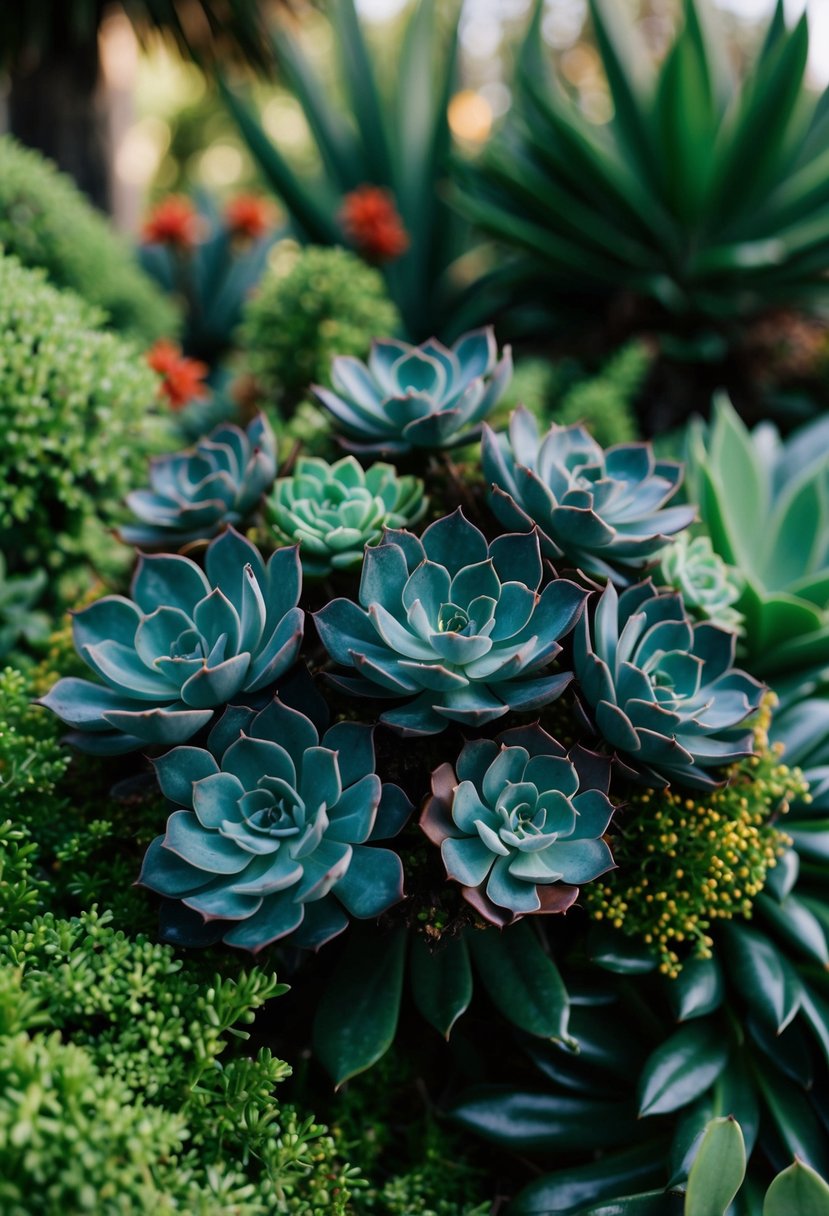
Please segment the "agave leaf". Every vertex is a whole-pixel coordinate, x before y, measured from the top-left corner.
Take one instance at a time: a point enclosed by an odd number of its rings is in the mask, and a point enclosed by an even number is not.
[[[344,82],[349,95],[365,151],[366,167],[373,184],[390,186],[394,184],[392,162],[383,104],[377,85],[373,66],[353,0],[336,0],[332,12],[332,20],[336,34],[336,45],[340,55]]]
[[[688,1178],[685,1202],[684,1216],[724,1216],[740,1188],[745,1174],[746,1156],[742,1132],[739,1125],[733,1117],[711,1120],[705,1131]]]
[[[649,57],[639,38],[636,28],[612,0],[588,0],[596,41],[600,52],[614,107],[613,122],[619,137],[641,177],[655,185],[657,158],[649,114],[653,81]]]
[[[639,1116],[665,1113],[679,1109],[692,1101],[711,1086],[726,1065],[729,1053],[729,1046],[720,1027],[711,1022],[693,1022],[677,1031],[654,1051],[642,1071],[639,1087]]]

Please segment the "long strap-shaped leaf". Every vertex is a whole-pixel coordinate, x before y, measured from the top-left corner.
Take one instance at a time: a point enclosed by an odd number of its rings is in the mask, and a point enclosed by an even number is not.
[[[655,188],[659,182],[655,144],[649,116],[652,105],[653,82],[649,57],[629,19],[621,12],[617,0],[589,0],[595,35],[614,105],[613,125],[620,143],[626,150],[638,174]]]
[[[341,62],[344,82],[363,142],[365,167],[373,184],[394,187],[393,167],[384,115],[384,106],[379,91],[372,62],[353,0],[335,0],[332,12],[332,21]]]

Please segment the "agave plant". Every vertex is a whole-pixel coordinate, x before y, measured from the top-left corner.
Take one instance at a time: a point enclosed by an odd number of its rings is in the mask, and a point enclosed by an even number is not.
[[[824,418],[807,425],[783,442],[773,425],[765,422],[750,433],[725,397],[717,399],[711,426],[700,423],[691,429],[688,446],[689,493],[694,496],[716,553],[741,572],[746,584],[737,605],[745,618],[745,649],[749,668],[776,683],[791,682],[795,691],[810,670],[829,664],[829,425]]]
[[[574,637],[574,664],[582,707],[600,735],[625,758],[642,780],[660,786],[676,780],[685,785],[703,787],[716,785],[716,776],[708,772],[752,751],[752,736],[743,723],[759,707],[764,687],[740,669],[734,669],[735,635],[710,623],[691,623],[679,594],[658,593],[649,579],[618,594],[609,582],[599,600],[592,624],[584,617]]]
[[[490,543],[459,509],[429,526],[420,539],[404,531],[388,531],[379,545],[366,551],[359,595],[361,607],[346,598],[335,599],[314,615],[320,638],[334,661],[357,671],[354,676],[335,676],[336,682],[349,693],[386,698],[409,698],[407,705],[383,712],[380,720],[412,735],[438,733],[451,721],[477,726],[493,721],[513,710],[533,710],[557,698],[572,678],[571,673],[550,674],[549,666],[561,650],[558,639],[572,628],[584,605],[587,593],[573,582],[559,578],[540,590],[543,570],[538,535],[507,534]]]
[[[805,82],[809,34],[805,16],[791,30],[786,28],[783,0],[778,0],[762,49],[743,80],[737,77],[705,0],[686,0],[680,31],[658,68],[615,0],[590,0],[590,14],[611,97],[614,117],[605,125],[594,124],[544,61],[540,3],[519,60],[512,111],[505,130],[479,162],[467,168],[462,206],[473,222],[516,252],[516,261],[503,267],[502,281],[521,305],[535,298],[571,311],[576,301],[594,310],[624,292],[688,326],[727,322],[774,307],[808,305],[827,296],[825,239],[829,222],[829,190],[826,183],[827,96],[814,95]]]
[[[577,745],[570,753],[537,725],[507,730],[495,740],[472,740],[463,747],[455,767],[446,762],[432,774],[432,795],[421,814],[420,825],[433,844],[439,845],[448,876],[462,885],[464,898],[487,920],[501,927],[529,913],[565,912],[578,896],[579,884],[591,881],[612,867],[613,858],[604,836],[614,809],[607,796],[610,776],[610,761]]]
[[[482,458],[484,476],[491,485],[490,503],[497,518],[506,527],[528,530],[537,525],[545,554],[553,559],[564,558],[588,573],[625,582],[657,556],[667,542],[668,535],[687,527],[696,514],[688,505],[665,507],[681,483],[682,465],[671,461],[657,461],[647,443],[620,444],[604,451],[581,425],[553,426],[541,440],[535,416],[521,406],[511,416],[508,436],[498,436],[487,426],[483,427]]]
[[[331,464],[319,458],[300,457],[291,476],[278,479],[265,505],[266,516],[280,543],[299,542],[303,571],[308,576],[324,576],[335,570],[347,569],[361,565],[365,546],[378,542],[384,528],[400,528],[421,519],[428,505],[422,481],[414,476],[398,476],[394,466],[377,462],[365,471],[352,455]]]
[[[249,425],[245,432],[233,424],[221,425],[190,449],[157,458],[151,463],[149,488],[129,493],[127,503],[141,524],[124,526],[118,531],[122,540],[146,548],[180,547],[194,541],[213,537],[226,525],[240,525],[248,518],[275,479],[277,463],[276,441],[267,419],[261,413]]]
[[[231,707],[209,735],[208,748],[177,747],[155,762],[161,791],[181,808],[169,817],[165,835],[155,839],[147,851],[139,882],[176,902],[165,910],[164,931],[168,940],[191,945],[217,940],[255,952],[290,935],[293,945],[316,949],[347,927],[347,913],[359,918],[375,918],[403,897],[403,868],[397,853],[368,843],[395,835],[412,809],[399,787],[382,784],[376,773],[372,728],[349,722],[337,723],[322,736],[308,717],[275,699],[259,713]]]
[[[20,640],[33,645],[45,641],[49,634],[50,624],[47,614],[33,610],[47,583],[47,571],[39,570],[27,575],[8,575],[5,556],[0,551],[0,659],[7,655]]]
[[[465,334],[449,350],[434,337],[417,347],[391,338],[374,342],[367,365],[353,357],[339,356],[333,360],[331,375],[333,390],[317,386],[313,390],[322,404],[331,412],[353,451],[406,453],[414,449],[445,449],[474,441],[480,433],[480,424],[495,405],[508,384],[512,370],[511,349],[505,347],[499,360],[494,331],[490,327]]]
[[[706,535],[689,536],[683,533],[662,552],[659,573],[665,583],[681,593],[685,606],[697,617],[709,620],[722,627],[742,633],[743,616],[734,605],[739,600],[743,587],[743,580],[739,571],[722,560],[712,547],[710,537]]]
[[[72,677],[61,679],[41,701],[74,729],[69,739],[82,750],[109,754],[125,752],[153,744],[174,745],[185,741],[211,722],[216,709],[239,697],[270,690],[296,660],[303,635],[304,613],[297,606],[302,581],[297,547],[277,549],[266,564],[256,548],[231,527],[207,546],[204,571],[186,556],[140,556],[131,587],[132,600],[118,595],[105,597],[73,616],[75,649],[103,683]]]

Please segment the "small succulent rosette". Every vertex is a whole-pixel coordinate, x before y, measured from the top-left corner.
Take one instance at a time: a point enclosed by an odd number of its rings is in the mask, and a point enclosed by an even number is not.
[[[534,710],[558,697],[573,677],[569,672],[550,672],[550,666],[562,649],[558,640],[572,628],[584,606],[588,592],[569,580],[555,579],[542,588],[543,568],[538,535],[507,534],[490,543],[460,510],[429,525],[420,539],[405,531],[388,531],[379,545],[365,552],[358,604],[341,597],[330,602],[314,616],[319,636],[333,660],[356,673],[332,677],[349,694],[408,700],[408,704],[382,712],[380,720],[411,736],[441,732],[452,721],[477,727],[502,717],[510,711]]]
[[[576,745],[569,753],[537,724],[505,731],[495,740],[473,740],[465,744],[455,767],[445,762],[432,775],[432,793],[421,815],[420,826],[430,840],[439,847],[448,877],[461,885],[463,897],[486,920],[501,927],[530,914],[565,912],[577,898],[580,885],[590,882],[613,867],[613,858],[605,837],[614,809],[609,799],[610,760]]]
[[[586,573],[624,583],[658,557],[670,535],[688,526],[696,516],[694,506],[665,506],[678,490],[682,476],[682,464],[656,459],[650,445],[642,443],[621,444],[604,450],[581,425],[552,426],[542,439],[535,417],[522,406],[511,415],[508,435],[497,435],[488,427],[483,428],[482,461],[485,478],[491,486],[490,501],[493,512],[504,527],[525,530],[538,526],[545,555],[554,560],[562,558]]]
[[[170,815],[165,834],[155,839],[147,851],[139,882],[168,899],[162,914],[163,937],[180,945],[204,945],[217,941],[256,952],[277,941],[289,940],[291,945],[315,950],[347,928],[348,917],[375,918],[403,898],[403,868],[398,853],[373,843],[396,835],[413,808],[398,786],[382,783],[376,772],[372,728],[350,722],[337,723],[322,736],[310,718],[275,699],[259,712],[231,706],[210,734],[207,749],[185,746],[173,749],[154,763],[162,793],[181,808]]]
[[[735,607],[743,592],[745,581],[739,570],[727,564],[713,549],[710,537],[701,534],[692,538],[684,532],[662,552],[659,573],[664,582],[679,591],[687,608],[697,617],[710,620],[721,627],[742,634],[744,622],[743,614]]]
[[[248,519],[263,496],[273,484],[277,469],[277,449],[275,437],[266,418],[259,414],[244,431],[233,424],[220,425],[192,448],[153,459],[150,468],[150,487],[128,494],[127,504],[140,522],[122,526],[118,534],[123,541],[149,549],[179,548],[194,541],[213,538],[226,525],[239,525]]]
[[[243,694],[257,694],[271,689],[296,661],[303,636],[304,612],[297,606],[302,583],[297,547],[277,549],[266,564],[256,547],[230,528],[207,546],[204,571],[188,557],[173,555],[141,555],[132,583],[131,598],[106,596],[73,617],[74,647],[101,682],[72,677],[61,679],[41,701],[74,730],[68,739],[82,750],[104,754],[122,753],[152,744],[174,745],[187,740],[210,723],[216,710]]]
[[[610,582],[600,596],[592,622],[585,616],[574,633],[573,648],[578,695],[590,725],[623,757],[632,771],[648,784],[664,786],[675,780],[681,785],[702,788],[717,785],[716,770],[753,751],[753,734],[744,723],[759,709],[765,686],[734,666],[735,634],[708,622],[692,623],[679,594],[657,591],[649,579],[618,594]]]
[[[512,372],[511,349],[505,346],[500,359],[492,327],[468,332],[449,349],[433,338],[417,347],[395,339],[375,340],[367,364],[351,356],[339,356],[333,360],[331,374],[332,390],[315,385],[313,391],[321,403],[331,412],[350,450],[368,453],[407,453],[411,451],[447,449],[474,441],[480,433],[480,425],[497,403],[509,383]]]
[[[415,522],[423,516],[428,505],[422,480],[413,476],[400,476],[392,465],[376,462],[365,471],[353,456],[347,456],[331,465],[321,458],[300,457],[291,476],[278,479],[265,505],[266,517],[280,543],[299,543],[303,572],[308,577],[326,576],[333,571],[354,569],[362,563],[365,546],[379,542],[384,528],[400,528]]]

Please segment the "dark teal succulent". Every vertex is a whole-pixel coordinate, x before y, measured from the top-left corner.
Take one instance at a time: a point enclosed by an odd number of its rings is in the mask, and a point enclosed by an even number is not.
[[[709,622],[693,624],[679,594],[658,593],[649,579],[618,594],[610,582],[599,599],[592,625],[585,616],[574,635],[574,665],[581,702],[596,731],[624,757],[642,779],[657,786],[676,780],[685,785],[703,788],[717,784],[710,771],[752,752],[752,734],[743,724],[758,708],[764,689],[756,680],[733,666],[736,635]]]
[[[297,606],[302,582],[297,547],[278,549],[266,563],[251,543],[230,527],[206,548],[204,571],[186,556],[140,556],[132,584],[132,599],[109,595],[75,615],[72,623],[76,650],[103,683],[71,677],[59,680],[42,702],[74,729],[69,739],[84,751],[123,753],[150,744],[174,745],[184,741],[211,722],[215,709],[240,696],[269,690],[296,660],[303,635],[304,613]]]
[[[577,745],[569,753],[537,724],[505,731],[496,740],[480,739],[466,743],[455,766],[445,762],[432,775],[432,797],[426,802],[419,824],[431,841],[439,846],[448,876],[462,885],[464,898],[486,919],[503,927],[527,914],[565,912],[578,897],[579,885],[593,880],[613,866],[612,854],[603,837],[614,809],[607,796],[610,773],[610,761]]]
[[[255,952],[290,934],[292,944],[315,949],[347,927],[347,913],[358,918],[375,918],[403,897],[403,868],[398,854],[370,843],[396,834],[412,809],[399,787],[382,783],[376,773],[372,728],[350,722],[335,724],[321,738],[310,718],[275,699],[259,713],[231,706],[211,733],[207,750],[188,746],[175,748],[155,762],[162,793],[182,808],[169,817],[165,835],[155,839],[147,851],[139,882],[174,901],[163,915],[165,937],[180,944],[193,945],[220,940]]]
[[[422,480],[413,476],[399,476],[392,465],[376,462],[364,471],[354,456],[347,456],[331,465],[321,458],[300,457],[291,476],[278,479],[265,505],[266,515],[280,543],[299,542],[303,572],[309,576],[324,576],[335,570],[352,568],[361,565],[365,546],[379,541],[384,528],[400,528],[421,518],[427,507]]]
[[[554,426],[540,439],[537,421],[525,407],[518,407],[510,418],[509,435],[497,435],[485,425],[482,443],[483,475],[491,486],[490,505],[503,526],[525,530],[537,525],[546,557],[562,558],[588,573],[624,583],[659,555],[670,535],[686,527],[695,517],[694,506],[665,506],[678,489],[682,476],[681,464],[656,459],[650,446],[642,443],[620,444],[605,450],[580,425]]]
[[[359,594],[360,606],[344,598],[333,600],[314,616],[320,638],[335,662],[356,669],[356,675],[335,677],[337,683],[351,693],[383,698],[409,698],[409,704],[382,713],[381,720],[411,735],[442,732],[450,720],[475,726],[496,720],[512,710],[533,710],[557,698],[572,678],[571,672],[551,674],[548,667],[561,651],[558,639],[572,628],[585,603],[587,592],[569,580],[556,579],[541,589],[543,570],[538,534],[507,534],[490,543],[459,509],[429,526],[420,539],[404,531],[388,531],[379,545],[366,551]]]
[[[129,493],[126,502],[141,523],[122,527],[118,533],[125,542],[148,548],[170,548],[213,537],[226,525],[239,525],[248,518],[262,497],[273,484],[277,467],[276,441],[267,419],[260,413],[244,431],[232,424],[220,425],[190,449],[157,458],[151,462],[149,488]]]
[[[500,360],[492,327],[468,332],[449,349],[433,338],[417,347],[392,338],[374,342],[367,365],[354,357],[342,356],[333,359],[331,375],[333,390],[315,385],[314,393],[335,418],[351,450],[365,452],[405,453],[415,449],[446,449],[477,439],[482,421],[494,407],[507,386],[512,372],[511,349],[505,346]]]

